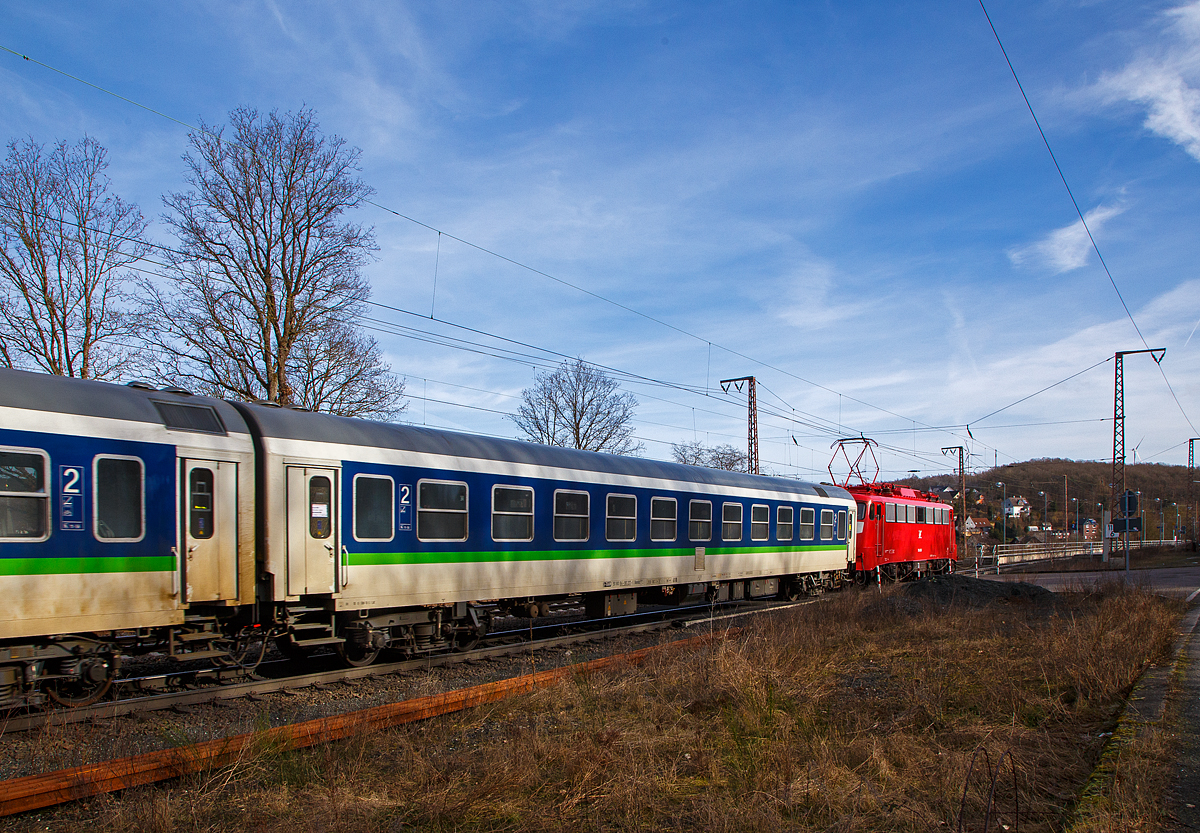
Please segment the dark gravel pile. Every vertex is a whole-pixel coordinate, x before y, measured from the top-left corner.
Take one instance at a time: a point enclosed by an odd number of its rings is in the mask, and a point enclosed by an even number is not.
[[[1009,582],[976,578],[958,574],[931,577],[905,584],[901,591],[902,597],[925,606],[945,607],[955,604],[976,608],[997,604],[1054,605],[1058,600],[1057,594],[1041,586],[1022,582]]]

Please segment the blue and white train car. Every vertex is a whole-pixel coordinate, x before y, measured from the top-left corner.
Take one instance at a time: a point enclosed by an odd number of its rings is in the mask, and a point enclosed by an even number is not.
[[[259,405],[239,405],[259,444],[260,509],[264,518],[264,574],[272,579],[263,594],[289,611],[287,621],[306,630],[291,632],[296,647],[348,640],[341,650],[352,663],[370,661],[382,646],[421,650],[478,633],[483,625],[476,604],[486,601],[534,614],[549,601],[583,594],[595,615],[633,611],[638,596],[655,601],[790,594],[837,584],[853,559],[853,497],[841,488],[405,426],[371,422]]]
[[[416,652],[444,649],[480,636],[497,608],[534,616],[559,599],[581,598],[595,617],[633,611],[639,603],[792,595],[838,585],[854,560],[853,496],[835,487],[318,414],[259,404],[233,403],[142,385],[121,386],[15,371],[0,371],[0,706],[36,704],[46,696],[64,703],[90,702],[107,691],[123,654],[158,651],[176,659],[232,660],[256,635],[273,634],[291,654],[333,645],[352,664],[370,663],[384,647]]]
[[[27,700],[32,692],[44,692],[66,703],[93,699],[107,689],[122,649],[119,631],[134,632],[133,641],[166,642],[172,653],[196,655],[183,646],[210,648],[222,629],[217,620],[254,603],[253,444],[242,418],[230,404],[177,391],[113,385],[18,371],[0,371],[0,704]]]

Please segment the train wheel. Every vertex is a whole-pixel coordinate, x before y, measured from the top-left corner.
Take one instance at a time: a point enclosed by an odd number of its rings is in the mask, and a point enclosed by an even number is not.
[[[117,664],[112,654],[92,654],[77,660],[66,661],[60,664],[60,669],[66,676],[46,682],[46,693],[51,700],[60,705],[70,707],[78,707],[90,705],[98,701],[107,694],[113,683],[116,673]]]
[[[372,648],[354,641],[348,641],[338,645],[336,650],[340,658],[347,664],[353,667],[362,667],[370,665],[376,661],[381,652],[381,648]]]
[[[481,636],[477,630],[473,630],[462,631],[455,635],[454,644],[454,650],[460,652],[470,651],[476,648],[480,642]]]

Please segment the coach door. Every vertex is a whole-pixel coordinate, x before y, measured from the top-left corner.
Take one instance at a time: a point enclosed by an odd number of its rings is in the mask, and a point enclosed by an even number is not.
[[[237,463],[190,459],[182,459],[181,464],[183,511],[183,538],[185,543],[184,572],[186,584],[186,602],[205,602],[237,598]]]
[[[293,596],[307,594],[329,593],[335,591],[336,561],[340,538],[337,491],[338,487],[338,470],[330,468],[317,468],[289,466],[287,470],[287,511],[288,541],[287,594]]]

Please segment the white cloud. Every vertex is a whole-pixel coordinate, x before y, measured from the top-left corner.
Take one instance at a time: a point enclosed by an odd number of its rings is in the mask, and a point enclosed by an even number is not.
[[[1144,54],[1136,58],[1118,73],[1104,76],[1099,85],[1102,93],[1111,100],[1125,100],[1145,106],[1147,114],[1144,124],[1147,129],[1174,142],[1200,161],[1200,91],[1194,84],[1200,80],[1200,1],[1168,11],[1168,34],[1174,34],[1174,42],[1158,49],[1155,54]]]
[[[1092,244],[1083,222],[1077,221],[1067,226],[1056,230],[1039,241],[1023,246],[1010,248],[1007,253],[1013,265],[1049,268],[1056,274],[1080,268],[1087,263],[1092,251]],[[1105,222],[1125,211],[1123,206],[1098,206],[1085,215],[1087,226],[1097,236]]]

